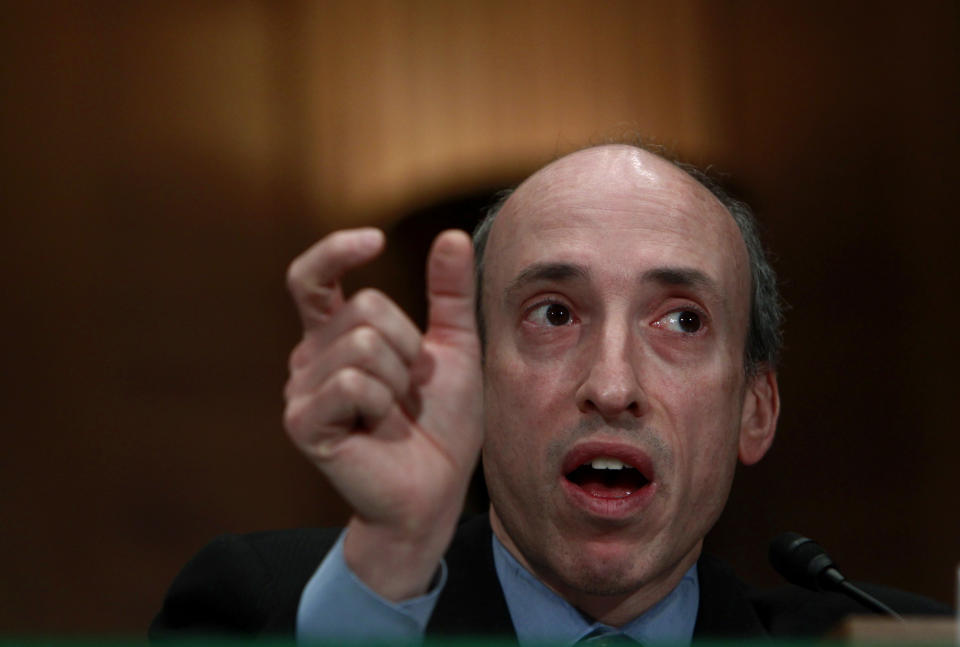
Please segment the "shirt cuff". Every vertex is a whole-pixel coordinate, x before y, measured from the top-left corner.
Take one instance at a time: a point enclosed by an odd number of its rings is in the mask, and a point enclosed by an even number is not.
[[[335,639],[358,640],[381,640],[417,642],[421,640],[438,598],[447,580],[447,567],[443,560],[440,564],[439,576],[435,577],[430,591],[423,595],[399,602],[387,600],[367,587],[348,567],[343,554],[344,530],[305,587],[300,598],[296,619],[296,638],[298,642]]]

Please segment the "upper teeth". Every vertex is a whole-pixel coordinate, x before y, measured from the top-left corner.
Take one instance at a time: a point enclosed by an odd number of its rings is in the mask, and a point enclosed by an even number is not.
[[[591,460],[590,465],[593,469],[620,470],[621,469],[630,468],[630,466],[615,458],[603,457],[599,457]]]

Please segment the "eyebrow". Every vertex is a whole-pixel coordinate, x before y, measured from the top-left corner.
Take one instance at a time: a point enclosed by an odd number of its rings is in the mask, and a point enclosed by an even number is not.
[[[562,282],[589,279],[590,273],[586,266],[570,263],[552,262],[550,263],[535,263],[525,268],[509,283],[504,292],[508,296],[531,284],[543,281]],[[667,286],[706,290],[718,297],[721,292],[716,281],[700,270],[692,268],[667,266],[649,269],[640,276],[641,283],[655,283]]]
[[[505,294],[510,295],[530,284],[542,281],[567,282],[576,279],[588,279],[589,271],[583,266],[576,264],[554,262],[556,263],[535,263],[525,268],[506,287]]]
[[[651,269],[644,272],[641,278],[642,282],[653,282],[668,286],[704,289],[716,295],[720,296],[720,290],[716,281],[700,270],[682,267],[661,267]]]

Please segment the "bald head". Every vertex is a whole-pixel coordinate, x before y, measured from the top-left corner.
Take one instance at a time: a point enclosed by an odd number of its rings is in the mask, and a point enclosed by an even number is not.
[[[646,150],[628,145],[605,145],[578,151],[561,158],[542,168],[521,184],[505,204],[502,212],[505,217],[532,208],[549,208],[560,201],[569,199],[576,203],[643,212],[646,203],[660,201],[681,204],[689,202],[692,208],[725,212],[723,205],[703,186],[674,164]]]

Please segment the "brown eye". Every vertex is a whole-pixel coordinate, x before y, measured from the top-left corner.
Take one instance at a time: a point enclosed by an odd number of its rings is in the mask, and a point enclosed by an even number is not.
[[[561,304],[551,304],[546,307],[544,315],[547,322],[553,326],[562,326],[570,323],[571,318],[569,309]]]
[[[681,330],[686,333],[693,333],[699,330],[701,326],[700,316],[696,313],[691,311],[681,311],[677,317],[677,322]]]
[[[702,318],[696,311],[688,310],[677,310],[668,314],[654,324],[657,327],[666,329],[677,333],[692,334],[696,333],[703,328]]]

